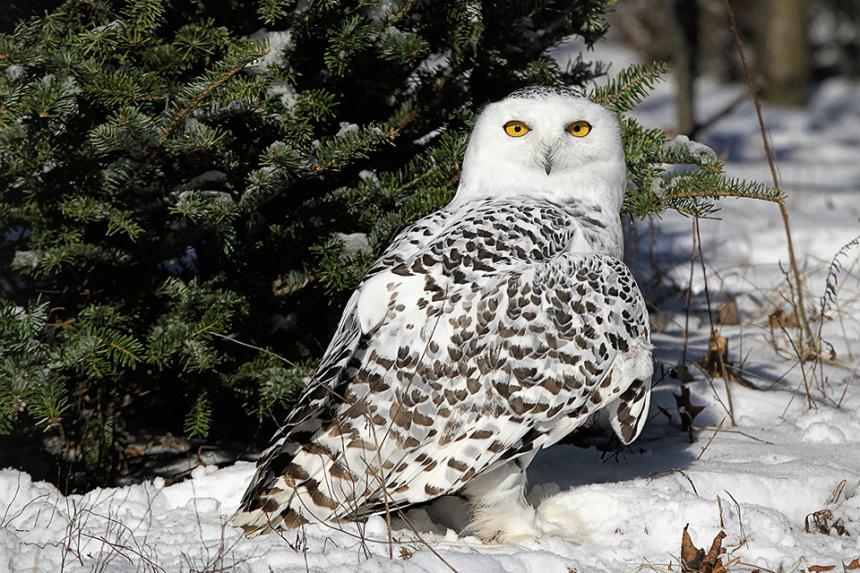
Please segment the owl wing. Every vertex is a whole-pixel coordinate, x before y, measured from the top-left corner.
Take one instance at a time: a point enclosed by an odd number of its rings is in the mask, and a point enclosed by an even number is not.
[[[400,264],[425,246],[442,232],[451,215],[450,209],[441,209],[407,227],[398,234],[347,302],[335,333],[318,365],[314,375],[284,423],[274,435],[270,445],[260,458],[257,471],[242,499],[240,510],[250,507],[263,491],[279,477],[283,464],[275,462],[278,457],[291,456],[295,453],[289,440],[290,434],[297,433],[307,435],[312,434],[334,417],[335,413],[325,406],[331,402],[341,403],[345,400],[342,394],[344,383],[349,379],[343,371],[359,347],[362,336],[366,336],[382,318],[378,310],[386,308],[386,287],[378,278],[389,269]]]
[[[353,353],[361,335],[366,334],[380,322],[384,313],[380,314],[379,310],[385,308],[386,290],[378,275],[401,263],[419,251],[443,232],[451,214],[450,209],[441,209],[421,219],[400,232],[367,274],[346,305],[335,334],[321,360],[314,377],[314,384],[331,384],[348,359]]]
[[[371,514],[399,504],[415,503],[458,490],[472,477],[537,449],[550,446],[602,408],[608,408],[613,428],[625,444],[633,441],[641,429],[648,409],[652,368],[650,337],[645,303],[631,274],[622,262],[610,256],[562,254],[545,262],[485,277],[486,284],[468,303],[452,302],[458,290],[447,296],[444,325],[439,326],[416,367],[414,380],[407,405],[422,417],[433,417],[432,430],[412,434],[421,443],[394,460],[386,482],[387,491],[367,496],[367,503],[356,510],[358,515]],[[425,392],[433,408],[422,408]],[[404,423],[397,430],[411,430]]]
[[[382,274],[408,259],[443,232],[452,212],[447,209],[441,209],[414,223],[399,233],[371,269],[347,302],[335,333],[318,365],[314,375],[285,424],[274,437],[276,446],[278,438],[306,419],[321,406],[322,402],[337,396],[339,383],[345,366],[354,354],[362,335],[366,335],[377,326],[384,316],[387,303],[387,294]]]

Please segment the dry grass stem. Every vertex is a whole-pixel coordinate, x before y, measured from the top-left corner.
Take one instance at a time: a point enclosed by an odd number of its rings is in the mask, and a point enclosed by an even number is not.
[[[778,203],[786,236],[789,259],[796,287],[796,298],[793,302],[793,309],[800,331],[800,337],[799,346],[807,355],[815,352],[814,338],[809,324],[804,301],[803,282],[795,252],[788,212],[782,199]],[[743,48],[743,44],[737,29],[734,13],[728,0],[724,0],[725,7],[729,18],[730,26],[736,48],[739,56],[749,92],[753,100],[761,136],[774,186],[782,190],[782,186],[775,159],[765,125],[761,102],[753,81],[751,71]]]
[[[697,246],[703,277],[704,291],[706,299],[709,323],[712,341],[718,339],[719,335],[715,327],[713,320],[713,315],[707,277],[707,273],[703,251],[699,224],[698,217],[694,221],[695,241]],[[726,368],[725,359],[721,350],[716,353],[721,375],[724,381],[727,401],[727,410],[732,427],[736,425],[731,388],[731,379]]]

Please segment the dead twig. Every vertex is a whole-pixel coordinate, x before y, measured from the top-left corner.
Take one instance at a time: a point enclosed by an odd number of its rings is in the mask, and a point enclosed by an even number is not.
[[[685,313],[684,334],[682,355],[681,360],[681,365],[686,367],[687,361],[687,356],[689,337],[689,324],[691,304],[692,294],[692,287],[694,275],[696,246],[695,218],[693,223],[692,241],[690,253],[690,268],[689,279],[684,309]]]
[[[698,218],[694,218],[694,229],[696,237],[696,242],[698,246],[699,258],[702,270],[703,276],[704,291],[706,299],[711,336],[712,341],[717,340],[720,336],[714,325],[712,309],[707,278],[707,272],[705,264]],[[737,426],[734,414],[733,401],[731,389],[731,379],[727,371],[724,357],[722,351],[718,350],[716,353],[721,376],[724,380],[727,400],[727,410],[732,427]]]
[[[700,460],[702,456],[708,448],[715,438],[718,433],[722,430],[722,427],[727,417],[723,417],[706,444],[701,450],[699,454],[697,455],[696,459]]]

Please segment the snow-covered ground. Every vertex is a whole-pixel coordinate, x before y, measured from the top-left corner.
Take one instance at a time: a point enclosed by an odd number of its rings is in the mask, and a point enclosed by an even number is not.
[[[788,261],[782,222],[775,205],[745,201],[724,201],[720,221],[701,222],[710,298],[715,309],[733,299],[739,307],[740,324],[716,325],[729,342],[729,358],[751,386],[730,385],[736,427],[729,422],[725,382],[691,366],[690,400],[703,407],[691,432],[681,431],[675,395],[681,392],[679,380],[665,375],[656,386],[649,423],[639,441],[614,455],[564,444],[543,451],[530,468],[531,500],[574,517],[581,525],[567,540],[549,538],[517,546],[483,545],[473,538],[460,538],[431,517],[440,506],[407,514],[420,536],[401,522],[389,541],[385,520],[379,517],[344,531],[309,525],[301,531],[246,540],[227,521],[252,473],[253,464],[196,468],[190,480],[166,487],[160,478],[145,484],[64,497],[50,484],[32,482],[28,475],[9,469],[0,471],[0,572],[172,571],[479,572],[571,572],[680,571],[681,535],[687,523],[694,544],[707,550],[719,530],[725,531],[723,563],[732,571],[823,571],[827,565],[842,573],[860,553],[860,247],[844,254],[836,298],[821,331],[833,348],[833,358],[820,368],[798,362],[773,313],[790,315],[783,271]],[[839,249],[860,233],[860,86],[833,79],[818,88],[809,110],[764,109],[789,201],[793,236],[808,280],[810,311],[820,306],[830,262]],[[631,262],[644,276],[686,287],[690,279],[691,220],[669,214],[651,226],[642,223],[628,240]],[[727,158],[729,175],[769,182],[770,176],[751,103],[747,101],[700,137]],[[683,295],[662,300],[654,337],[658,360],[669,367],[680,363],[685,319]],[[687,359],[692,364],[706,353],[710,331],[701,268],[695,264]],[[637,114],[649,126],[672,127],[674,115],[671,86],[661,86]],[[704,80],[700,86],[699,117],[709,117],[743,90],[743,86],[723,86]],[[457,508],[459,501],[448,497],[438,505]],[[615,50],[608,59],[631,59]]]

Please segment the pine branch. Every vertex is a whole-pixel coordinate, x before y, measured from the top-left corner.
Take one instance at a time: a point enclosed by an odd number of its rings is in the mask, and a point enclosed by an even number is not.
[[[684,136],[678,136],[670,140],[663,130],[643,128],[633,117],[621,116],[620,123],[630,185],[623,202],[622,212],[642,217],[672,209],[689,216],[712,217],[718,210],[715,202],[721,198],[730,197],[754,199],[780,203],[785,198],[781,190],[757,183],[726,178],[723,172],[723,165],[713,150]],[[626,112],[645,98],[666,68],[665,64],[657,63],[649,66],[632,65],[624,69],[605,86],[592,91],[591,98],[619,113]],[[667,170],[672,165],[681,167]]]
[[[629,112],[645,98],[661,78],[668,70],[668,66],[662,62],[654,62],[649,65],[632,64],[621,70],[607,85],[596,88],[590,93],[590,99],[618,113]]]
[[[665,201],[680,199],[688,199],[703,198],[716,199],[728,197],[752,199],[779,203],[785,199],[784,193],[779,189],[774,188],[755,182],[724,178],[707,171],[697,171],[695,175],[676,176],[672,178],[667,190],[660,198]]]
[[[61,212],[67,216],[82,222],[92,222],[103,221],[107,223],[106,235],[111,236],[119,233],[123,233],[134,242],[145,230],[135,219],[132,211],[122,209],[114,205],[91,196],[82,196],[78,195],[65,200],[60,207]]]
[[[376,32],[372,26],[365,22],[362,16],[355,14],[343,20],[339,28],[329,31],[329,45],[324,56],[324,61],[327,69],[338,78],[346,73],[349,62],[357,53],[373,42],[376,38]]]
[[[260,0],[258,4],[257,13],[262,23],[268,26],[274,26],[280,21],[286,18],[295,4],[296,0]]]
[[[192,407],[185,416],[183,428],[186,435],[191,438],[201,438],[208,435],[212,420],[212,404],[204,391],[198,395]]]
[[[172,119],[167,127],[163,129],[160,135],[163,141],[167,140],[179,126],[188,114],[192,112],[195,108],[213,92],[218,88],[224,84],[249,64],[255,60],[264,56],[269,52],[269,48],[263,48],[251,54],[247,54],[238,58],[238,63],[207,84],[190,102],[173,115]]]

